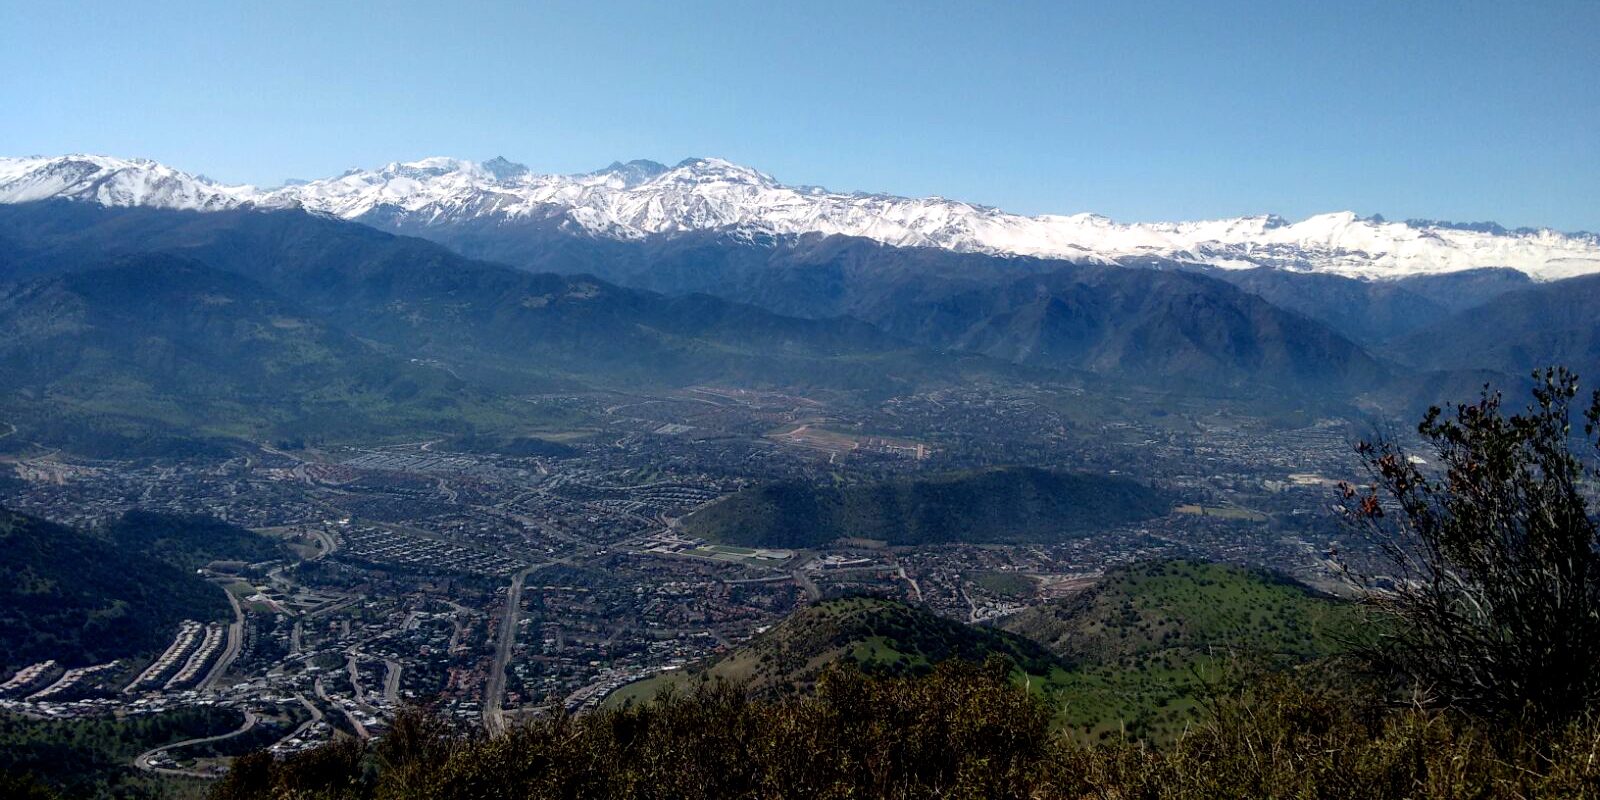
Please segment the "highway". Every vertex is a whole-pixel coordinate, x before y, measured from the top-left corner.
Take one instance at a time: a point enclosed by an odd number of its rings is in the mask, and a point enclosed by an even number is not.
[[[195,686],[198,690],[205,691],[212,689],[236,659],[242,646],[243,639],[244,615],[242,608],[236,596],[224,587],[224,591],[232,607],[235,617],[227,632],[227,643],[224,651],[203,679]]]
[[[505,611],[499,631],[499,641],[490,673],[485,684],[485,695],[483,705],[483,725],[491,736],[502,734],[506,728],[503,711],[505,679],[505,669],[514,646],[520,612],[521,597],[524,580],[538,567],[529,567],[515,574],[508,590]]]

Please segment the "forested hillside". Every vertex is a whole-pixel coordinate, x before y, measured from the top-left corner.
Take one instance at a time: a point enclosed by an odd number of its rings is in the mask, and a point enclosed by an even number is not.
[[[158,652],[169,644],[182,619],[207,620],[230,618],[230,606],[222,589],[194,572],[196,567],[213,560],[259,560],[280,555],[276,545],[248,531],[209,519],[134,512],[97,530],[78,530],[0,508],[0,671],[10,671],[51,658],[67,666],[89,665]]]
[[[845,486],[830,486],[796,482],[771,483],[748,490],[706,507],[684,520],[685,531],[711,540],[749,546],[811,547],[842,538],[880,540],[896,546],[948,542],[1059,542],[1079,532],[1156,517],[1172,508],[1166,495],[1129,479],[1018,467],[930,475]]]

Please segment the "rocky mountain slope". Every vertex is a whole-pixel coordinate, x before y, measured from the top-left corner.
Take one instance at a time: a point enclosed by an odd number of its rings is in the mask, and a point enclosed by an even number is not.
[[[750,237],[811,234],[856,236],[894,245],[1123,264],[1151,257],[1228,268],[1268,267],[1370,278],[1390,278],[1492,267],[1510,267],[1538,279],[1556,279],[1600,271],[1600,236],[1426,221],[1391,222],[1344,211],[1293,222],[1270,215],[1193,222],[1119,223],[1095,214],[1023,216],[987,206],[935,197],[910,198],[786,185],[754,169],[715,158],[688,159],[672,166],[639,160],[580,175],[544,175],[500,158],[481,163],[452,158],[430,158],[270,189],[223,185],[146,160],[75,155],[0,159],[0,203],[65,198],[101,203],[210,211],[242,207],[300,207],[393,230],[428,236],[475,255],[460,239],[553,232],[627,241],[718,229]]]

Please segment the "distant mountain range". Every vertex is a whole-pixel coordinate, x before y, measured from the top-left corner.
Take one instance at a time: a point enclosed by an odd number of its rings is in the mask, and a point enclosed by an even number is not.
[[[0,207],[0,368],[9,379],[0,390],[0,417],[24,428],[11,442],[46,441],[82,452],[158,454],[191,447],[172,435],[261,441],[484,432],[519,434],[537,426],[539,414],[513,398],[516,393],[578,387],[633,389],[715,383],[887,395],[1019,371],[1002,361],[918,347],[857,319],[800,319],[706,295],[665,296],[582,276],[539,274],[464,258],[435,244],[293,209],[204,213],[48,201]]]
[[[450,439],[527,437],[540,427],[518,395],[552,390],[670,388],[708,383],[883,398],[971,382],[1070,386],[1108,394],[1125,385],[1202,399],[1247,398],[1256,406],[1413,416],[1419,407],[1469,396],[1487,381],[1510,389],[1536,368],[1563,362],[1589,377],[1600,373],[1600,275],[1555,279],[1600,265],[1600,242],[1593,236],[1469,226],[1352,221],[1359,229],[1428,240],[1422,250],[1362,249],[1359,269],[1312,253],[1284,262],[1262,241],[1242,246],[1255,261],[1221,259],[1219,249],[1115,246],[1064,258],[999,252],[988,225],[1038,222],[960,203],[850,195],[784,187],[756,172],[711,159],[669,167],[637,161],[581,176],[538,176],[500,159],[482,164],[436,159],[271,190],[223,186],[150,162],[74,156],[54,159],[0,159],[0,367],[10,380],[0,390],[0,417],[24,430],[5,446],[45,443],[85,453],[176,453],[239,439],[293,442],[424,434]]]
[[[224,185],[147,160],[73,155],[0,159],[0,202],[13,203],[55,198],[85,200],[107,205],[208,211],[295,207],[440,241],[468,255],[524,264],[506,256],[504,240],[578,235],[614,241],[635,241],[714,231],[746,238],[845,235],[902,247],[933,247],[958,252],[1038,257],[1105,264],[1140,265],[1151,259],[1229,269],[1261,267],[1366,278],[1390,278],[1488,268],[1512,268],[1540,281],[1600,272],[1600,235],[1421,220],[1391,222],[1346,211],[1293,222],[1269,215],[1197,222],[1121,224],[1095,214],[1021,216],[990,207],[936,197],[917,199],[785,185],[754,169],[713,158],[689,159],[672,166],[638,160],[579,175],[544,175],[500,158],[481,163],[451,158],[431,158],[269,189]]]

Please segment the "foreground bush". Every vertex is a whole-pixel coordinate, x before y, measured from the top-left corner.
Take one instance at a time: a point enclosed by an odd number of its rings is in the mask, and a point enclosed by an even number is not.
[[[1502,720],[1533,718],[1559,727],[1600,703],[1600,530],[1590,505],[1600,468],[1600,393],[1596,391],[1585,413],[1584,443],[1574,433],[1572,415],[1579,392],[1578,377],[1560,368],[1537,373],[1532,403],[1521,413],[1505,413],[1501,396],[1486,389],[1478,402],[1431,410],[1416,430],[1427,443],[1427,461],[1415,459],[1393,439],[1357,447],[1372,476],[1368,487],[1345,486],[1346,511],[1363,524],[1387,559],[1376,575],[1362,576],[1370,599],[1398,626],[1366,653],[1377,667],[1427,691],[1424,701]]]
[[[1560,730],[1529,734],[1518,727],[1487,728],[1453,712],[1384,708],[1372,699],[1305,689],[1284,678],[1265,678],[1211,704],[1204,720],[1170,747],[1152,748],[1124,742],[1086,746],[1051,732],[1045,705],[1006,679],[1008,665],[997,661],[982,668],[946,663],[925,678],[870,678],[845,669],[828,672],[814,697],[752,702],[734,687],[716,683],[639,708],[541,720],[494,739],[453,737],[440,723],[416,712],[405,714],[386,738],[369,749],[349,740],[281,760],[262,754],[240,759],[213,798],[438,798],[996,798],[1447,798],[1600,796],[1600,724],[1590,718]]]

